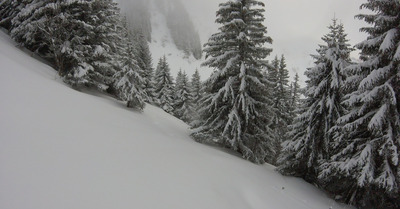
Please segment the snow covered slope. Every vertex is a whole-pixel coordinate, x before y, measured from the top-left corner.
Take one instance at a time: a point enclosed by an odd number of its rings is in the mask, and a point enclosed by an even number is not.
[[[176,78],[178,71],[181,70],[185,71],[189,76],[193,75],[196,69],[198,69],[201,76],[202,80],[206,80],[211,74],[212,70],[207,67],[202,67],[201,64],[205,61],[203,53],[202,58],[198,60],[193,57],[193,55],[187,56],[183,51],[178,49],[173,40],[171,36],[171,32],[167,25],[165,14],[162,13],[155,9],[154,1],[151,1],[151,14],[152,40],[150,44],[149,42],[149,47],[152,54],[154,68],[156,68],[158,62],[161,57],[165,55],[168,63],[171,69],[171,73],[174,78]]]
[[[177,24],[173,27],[181,27],[185,26],[189,28],[182,29],[183,31],[188,30],[188,34],[196,35],[200,35],[199,49],[207,41],[209,37],[207,32],[207,37],[203,36],[204,31],[199,31],[198,25],[198,19],[196,19],[196,25],[189,26],[193,23],[192,19],[195,18],[191,13],[189,14],[186,9],[188,2],[181,0],[116,0],[119,4],[121,8],[122,14],[126,16],[132,27],[139,27],[141,31],[150,37],[149,47],[152,55],[154,68],[156,68],[158,62],[161,57],[165,55],[168,63],[171,69],[171,75],[175,78],[179,70],[184,70],[190,77],[198,68],[203,81],[206,80],[213,70],[206,67],[202,67],[200,64],[204,62],[204,56],[199,60],[194,57],[192,53],[189,55],[185,54],[183,50],[179,50],[173,39],[173,32],[178,33],[181,31],[173,31],[172,24],[168,25],[168,20]],[[176,23],[174,18],[169,15],[171,8],[177,8],[177,14],[189,17],[181,17],[186,20],[179,23],[181,24]],[[214,19],[209,22],[213,23]],[[205,24],[199,24],[202,26]]]
[[[19,50],[15,45],[4,33],[0,33],[0,209],[148,209],[168,208],[175,209],[224,209],[258,209],[313,209],[344,208],[325,196],[322,192],[299,179],[283,177],[274,171],[272,166],[258,166],[223,151],[197,143],[190,139],[188,127],[182,122],[152,106],[148,105],[142,114],[126,109],[123,104],[106,97],[87,94],[73,90],[62,83],[52,69]]]
[[[175,79],[180,69],[184,71],[191,77],[196,69],[200,70],[202,81],[208,78],[212,71],[206,67],[201,67],[201,63],[204,62],[204,56],[199,60],[195,59],[191,54],[188,58],[183,51],[179,50],[172,39],[170,30],[167,26],[166,18],[165,15],[155,10],[153,10],[151,14],[152,36],[152,42],[148,44],[152,55],[154,68],[156,68],[158,62],[161,57],[165,55],[168,63],[171,69],[171,74]]]

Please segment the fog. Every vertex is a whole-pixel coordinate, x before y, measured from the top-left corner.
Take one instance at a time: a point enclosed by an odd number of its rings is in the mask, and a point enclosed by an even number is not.
[[[267,47],[273,48],[272,55],[266,59],[272,60],[275,55],[285,54],[287,60],[288,68],[293,77],[295,70],[299,73],[303,82],[305,78],[302,75],[306,68],[313,66],[313,61],[309,55],[315,53],[315,51],[322,42],[320,38],[328,32],[327,26],[332,23],[332,19],[335,17],[344,24],[345,30],[352,45],[358,43],[366,38],[365,34],[359,32],[360,27],[366,26],[364,22],[354,18],[355,15],[369,12],[359,10],[361,4],[367,0],[261,0],[266,4],[265,11],[265,24],[268,28],[268,34],[273,40],[273,44]],[[204,45],[210,35],[217,32],[218,25],[215,24],[215,12],[217,11],[219,3],[226,1],[224,0],[182,0],[196,28],[199,32],[201,41]],[[140,0],[118,0],[119,2],[124,1],[142,1]],[[354,58],[358,57],[357,52],[351,54]],[[166,1],[179,1],[177,0],[163,0]],[[156,2],[161,0],[152,0]]]

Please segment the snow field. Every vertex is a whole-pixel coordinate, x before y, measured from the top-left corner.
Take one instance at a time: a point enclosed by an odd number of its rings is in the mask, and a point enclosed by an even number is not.
[[[105,209],[144,208],[155,209],[159,208],[188,209],[221,208],[238,209],[248,208],[261,209],[284,209],[291,208],[306,209],[351,208],[336,203],[327,197],[319,190],[299,179],[284,177],[274,171],[274,167],[268,165],[258,166],[243,160],[234,155],[215,148],[196,143],[188,136],[190,132],[187,125],[156,107],[147,104],[143,114],[125,108],[123,104],[105,96],[75,91],[63,84],[53,69],[30,56],[16,47],[6,34],[0,31],[0,59],[2,76],[0,78],[0,209],[79,209],[88,208]]]

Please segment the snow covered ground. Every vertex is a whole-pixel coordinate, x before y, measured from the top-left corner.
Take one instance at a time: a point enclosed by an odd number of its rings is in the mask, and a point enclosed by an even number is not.
[[[319,190],[299,179],[284,177],[274,171],[274,167],[268,165],[260,166],[252,164],[226,152],[194,142],[189,136],[188,126],[157,108],[150,105],[141,113],[126,109],[123,104],[107,97],[75,91],[61,82],[55,71],[22,51],[2,32],[0,34],[0,209],[123,209],[127,208],[154,209],[162,208],[181,209],[245,209],[328,209],[351,208],[336,203]]]

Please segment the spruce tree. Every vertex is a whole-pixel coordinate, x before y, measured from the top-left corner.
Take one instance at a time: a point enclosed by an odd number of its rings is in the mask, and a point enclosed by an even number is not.
[[[275,56],[271,63],[271,67],[267,69],[267,76],[270,82],[269,85],[272,91],[272,95],[274,103],[275,104],[279,102],[277,102],[279,95],[279,88],[278,84],[279,74],[279,66],[280,62],[278,56]]]
[[[361,208],[400,208],[400,168],[399,164],[400,136],[400,33],[400,1],[388,0],[369,0],[360,7],[375,12],[371,14],[362,14],[355,16],[372,25],[361,29],[369,35],[367,39],[356,46],[361,52],[361,63],[349,68],[346,83],[350,90],[343,100],[349,110],[345,115],[339,118],[339,127],[336,131],[335,153],[330,160],[322,166],[323,170],[320,174],[321,179],[328,182],[328,190],[346,202]],[[335,181],[340,179],[340,185]]]
[[[24,9],[27,3],[30,3],[31,0],[1,0],[0,3],[0,27],[2,27],[8,30],[12,30],[12,19],[16,17],[21,10]]]
[[[191,96],[189,79],[186,73],[179,70],[175,85],[175,95],[174,112],[175,116],[187,123],[191,123],[193,115],[192,96]]]
[[[321,161],[328,160],[331,154],[330,144],[333,140],[330,129],[336,125],[336,121],[343,113],[343,107],[341,104],[341,98],[342,92],[341,87],[343,83],[343,70],[350,64],[350,55],[351,49],[345,38],[338,38],[346,34],[340,34],[338,29],[342,26],[337,24],[336,18],[329,27],[330,32],[321,39],[326,43],[317,50],[318,54],[312,56],[315,60],[315,66],[306,70],[307,83],[306,99],[302,105],[300,115],[296,117],[289,133],[289,140],[285,141],[283,145],[283,153],[281,153],[279,171],[286,175],[299,176],[310,182],[316,183]]]
[[[176,96],[177,91],[180,89],[181,89],[184,77],[184,72],[183,74],[182,69],[180,69],[177,74],[175,81],[174,92]]]
[[[174,111],[174,115],[178,118],[180,118],[176,111],[176,107],[182,102],[180,101],[178,101],[180,96],[179,93],[183,86],[184,75],[183,74],[182,69],[180,69],[177,74],[175,81],[175,83],[173,92],[173,96],[174,104],[173,103]]]
[[[288,123],[288,120],[289,116],[287,116],[289,104],[290,104],[290,96],[289,77],[289,73],[287,69],[286,62],[284,55],[282,55],[279,63],[278,76],[278,84],[279,102],[279,108],[282,108],[280,112],[282,113],[282,119],[285,120],[285,123]]]
[[[61,76],[66,75],[70,69],[74,68],[88,56],[85,52],[89,51],[91,47],[85,43],[89,40],[90,35],[92,31],[92,26],[87,23],[80,17],[88,12],[91,8],[90,2],[86,1],[43,1],[33,0],[13,18],[11,34],[12,38],[29,49],[36,52],[40,55],[53,61],[56,68]]]
[[[200,100],[201,100],[202,96],[202,87],[201,78],[198,69],[196,69],[194,74],[192,75],[191,82],[191,95],[193,102],[194,105],[197,105]]]
[[[119,14],[119,10],[116,5],[112,0],[98,0],[94,1],[88,0],[76,1],[38,0],[32,0],[25,8],[20,11],[12,21],[12,27],[11,34],[12,38],[24,46],[40,55],[53,61],[60,75],[68,83],[74,86],[92,86],[105,91],[113,82],[113,76],[116,72],[113,62],[117,53],[116,44],[119,40],[117,28],[120,20]]]
[[[117,44],[120,39],[120,34],[118,31],[118,27],[120,24],[120,12],[116,3],[112,0],[95,0],[97,1],[92,1],[90,13],[86,17],[85,22],[93,26],[90,38],[88,42],[92,49],[86,57],[85,61],[79,68],[75,68],[71,73],[73,80],[70,80],[73,85],[83,83],[85,86],[94,87],[102,91],[106,91],[109,87],[113,85],[114,81],[113,77],[118,70],[114,67],[114,61],[118,55],[117,48]],[[87,69],[86,66],[90,66]]]
[[[191,93],[193,109],[193,113],[191,125],[194,126],[196,125],[194,123],[198,121],[199,117],[198,111],[200,107],[200,102],[202,99],[204,94],[203,91],[202,84],[200,76],[198,69],[196,69],[194,74],[192,75],[191,82]]]
[[[125,56],[127,57],[123,57],[120,70],[114,75],[115,81],[115,87],[117,90],[117,94],[118,98],[122,100],[127,102],[127,107],[134,108],[143,109],[145,105],[145,101],[144,100],[145,94],[141,88],[141,83],[144,81],[140,74],[140,70],[132,56]],[[132,46],[129,46],[127,54],[132,55]]]
[[[293,113],[298,107],[300,99],[300,95],[301,95],[300,91],[299,76],[296,72],[294,80],[291,85],[292,86],[291,91],[291,97],[290,104],[291,108],[290,108]],[[294,118],[292,114],[292,119]]]
[[[15,16],[11,21],[11,29],[10,34],[12,38],[23,46],[33,51],[47,53],[48,51],[47,39],[52,39],[46,32],[45,25],[49,25],[52,18],[60,13],[54,5],[58,5],[57,0],[32,0],[19,12]]]
[[[165,56],[163,56],[159,61],[157,66],[154,80],[155,84],[155,94],[158,106],[162,108],[165,111],[172,114],[174,109],[173,106],[173,92],[174,88],[173,79],[170,74],[170,69]]]
[[[150,50],[146,38],[143,34],[143,33],[138,31],[134,31],[133,33],[134,39],[133,39],[136,43],[137,48],[136,51],[136,56],[138,61],[138,65],[142,70],[142,76],[144,80],[143,87],[144,90],[146,94],[145,101],[150,103],[154,103],[155,94],[154,93],[154,84],[153,82],[154,72]]]
[[[199,121],[195,123],[193,137],[197,142],[214,143],[229,148],[238,152],[246,159],[256,163],[263,163],[272,156],[271,143],[272,132],[268,126],[270,122],[270,116],[273,112],[270,107],[271,102],[266,79],[260,70],[268,64],[263,59],[270,54],[271,50],[263,45],[272,42],[271,38],[266,36],[267,30],[263,24],[264,18],[263,14],[265,5],[261,1],[251,0],[231,0],[219,5],[216,22],[222,25],[217,33],[211,36],[204,49],[207,59],[202,65],[217,69],[205,83],[205,97],[201,100],[200,117]]]
[[[293,124],[294,119],[298,116],[300,104],[302,100],[301,101],[302,90],[299,83],[299,77],[298,73],[296,73],[293,81],[290,86],[290,92],[289,111],[290,120],[289,123],[290,125]]]
[[[269,81],[269,85],[271,89],[272,93],[272,106],[275,113],[270,117],[272,118],[270,126],[274,133],[272,140],[273,142],[272,147],[274,151],[273,157],[266,162],[275,165],[279,154],[280,153],[282,140],[285,138],[285,134],[287,131],[288,121],[287,123],[288,108],[287,108],[289,92],[288,80],[288,71],[287,71],[284,57],[283,54],[280,60],[277,55],[272,61],[271,64],[271,68],[267,69],[267,74]]]
[[[117,97],[121,100],[127,102],[127,107],[132,108],[136,108],[141,110],[144,108],[145,104],[146,93],[143,88],[145,80],[142,78],[143,73],[143,69],[139,67],[137,63],[136,52],[136,48],[129,36],[125,20],[122,20],[121,24],[118,29],[120,34],[119,39],[116,43],[117,56],[115,58],[115,67],[117,68],[117,72],[113,76],[115,80],[114,84]]]
[[[283,54],[279,60],[276,56],[271,65],[275,68],[270,70],[269,74],[273,92],[273,106],[275,110],[275,114],[273,116],[271,127],[275,133],[273,147],[275,154],[271,161],[269,163],[276,165],[277,158],[280,153],[282,141],[286,138],[287,128],[290,123],[290,91],[288,78],[289,78],[288,71],[286,68],[286,64],[285,59]]]

